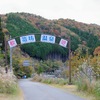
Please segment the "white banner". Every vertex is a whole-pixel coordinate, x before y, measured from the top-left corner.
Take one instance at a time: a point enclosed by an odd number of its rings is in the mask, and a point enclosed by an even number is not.
[[[54,43],[55,43],[55,36],[49,35],[44,35],[46,34],[42,35],[41,36],[41,42]]]
[[[17,46],[16,40],[14,39],[10,40],[9,39],[8,43],[10,47],[14,47]]]
[[[68,41],[64,39],[61,39],[59,45],[65,47],[67,46]]]
[[[35,40],[35,36],[33,35],[26,35],[28,36],[24,36],[20,37],[20,40],[21,44],[29,43],[37,41]]]

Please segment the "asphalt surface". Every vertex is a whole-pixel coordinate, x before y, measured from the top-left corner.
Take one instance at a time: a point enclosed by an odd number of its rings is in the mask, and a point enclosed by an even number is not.
[[[60,89],[49,86],[41,83],[35,82],[33,82],[28,79],[21,79],[20,81],[19,79],[19,84],[23,92],[24,96],[24,100],[86,100],[84,99],[83,99],[79,97],[66,92]]]

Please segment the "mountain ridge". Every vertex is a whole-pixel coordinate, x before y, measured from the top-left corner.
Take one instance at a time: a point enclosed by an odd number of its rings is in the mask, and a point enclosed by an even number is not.
[[[36,14],[22,13],[10,13],[5,15],[1,15],[2,17],[2,21],[4,29],[5,27],[10,32],[13,37],[15,36],[19,36],[24,34],[33,33],[46,33],[62,37],[62,38],[66,38],[70,36],[71,38],[71,51],[74,51],[79,48],[79,44],[83,44],[84,41],[87,47],[88,47],[91,54],[93,54],[94,49],[98,46],[100,45],[100,26],[98,25],[92,24],[88,24],[69,19],[61,19],[63,18],[56,20],[49,20],[44,18],[40,16],[34,15]],[[49,45],[48,48],[48,52],[47,50],[44,58],[51,53],[57,52],[59,53],[63,53],[61,54],[66,55],[66,50],[60,48],[58,51],[57,47],[58,49],[59,47],[54,46],[57,48],[55,48]],[[36,55],[38,53],[32,49],[32,53],[34,51],[36,54],[33,53],[34,54],[30,53],[34,56],[38,56],[42,55],[43,56],[41,52],[40,51],[40,55]],[[37,46],[37,48],[42,48],[44,50],[41,44],[37,44],[41,47],[38,47],[37,45],[34,46]],[[22,49],[26,52],[28,50]],[[45,44],[44,47],[46,46]],[[53,48],[52,50],[50,49]],[[34,49],[36,49],[35,47]]]

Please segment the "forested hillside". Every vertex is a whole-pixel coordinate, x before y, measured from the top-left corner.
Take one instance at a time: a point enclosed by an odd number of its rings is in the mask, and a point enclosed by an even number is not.
[[[68,38],[69,35],[71,38],[71,51],[75,52],[74,51],[79,49],[81,44],[82,45],[85,44],[85,46],[89,49],[89,53],[92,54],[95,48],[100,45],[100,39],[99,41],[100,33],[100,26],[93,24],[87,24],[79,22],[77,22],[74,20],[68,19],[50,20],[40,17],[42,16],[37,16],[32,14],[24,13],[10,13],[3,16],[3,18],[6,17],[6,22],[5,20],[7,30],[8,30],[12,37],[12,38],[14,37],[23,35],[32,33],[36,34],[39,33],[43,33],[52,34],[58,36],[60,36],[64,38]],[[55,45],[44,43],[36,43],[32,44],[26,44],[21,46],[21,49],[25,52],[29,54],[30,56],[35,57],[41,59],[46,59],[50,57],[51,56],[55,58],[55,56],[59,55],[62,58],[66,58],[67,52],[68,50],[55,44]],[[86,53],[85,51],[84,53]]]

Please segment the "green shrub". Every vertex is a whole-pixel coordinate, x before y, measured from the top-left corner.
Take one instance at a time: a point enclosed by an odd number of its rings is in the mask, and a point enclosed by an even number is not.
[[[52,79],[47,79],[47,84],[51,84],[52,83]]]
[[[63,79],[60,79],[59,81],[59,85],[66,85],[68,83],[67,80]]]

